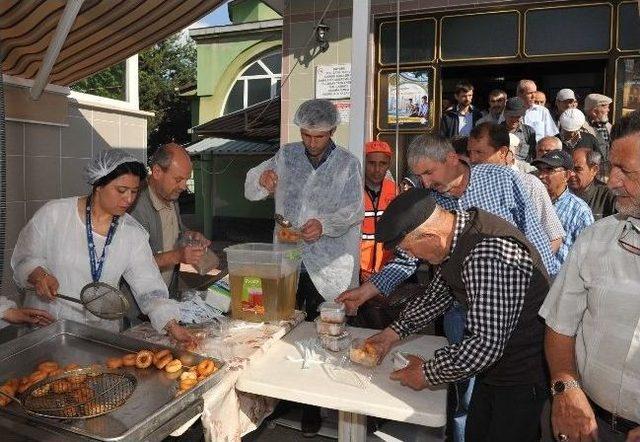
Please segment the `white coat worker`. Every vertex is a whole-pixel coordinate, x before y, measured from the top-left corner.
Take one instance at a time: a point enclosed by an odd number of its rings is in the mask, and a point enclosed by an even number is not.
[[[358,285],[360,242],[360,224],[364,216],[362,188],[361,166],[355,156],[335,144],[331,138],[339,121],[339,115],[334,105],[328,100],[313,99],[300,104],[293,121],[300,129],[302,141],[282,146],[274,157],[248,171],[245,183],[245,197],[253,201],[262,200],[274,194],[276,212],[292,222],[293,226],[301,230],[303,242],[303,269],[298,288],[298,308],[305,308],[308,320],[313,320],[317,315],[317,306],[325,300],[331,301],[344,290]]]

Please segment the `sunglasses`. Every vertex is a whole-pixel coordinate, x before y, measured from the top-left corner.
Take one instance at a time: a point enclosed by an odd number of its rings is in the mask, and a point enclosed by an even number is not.
[[[618,239],[618,244],[625,250],[635,255],[640,256],[640,230],[635,225],[628,221],[624,226]]]

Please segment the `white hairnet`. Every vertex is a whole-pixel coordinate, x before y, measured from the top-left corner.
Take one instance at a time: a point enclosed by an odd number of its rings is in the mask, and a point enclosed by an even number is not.
[[[304,102],[299,106],[294,117],[294,124],[303,129],[322,131],[330,131],[336,128],[340,121],[339,115],[335,106],[331,101],[322,99],[312,99]]]
[[[105,149],[87,164],[84,175],[89,185],[92,185],[101,178],[107,175],[117,168],[120,165],[125,163],[136,162],[142,164],[140,160],[123,150],[119,149]]]

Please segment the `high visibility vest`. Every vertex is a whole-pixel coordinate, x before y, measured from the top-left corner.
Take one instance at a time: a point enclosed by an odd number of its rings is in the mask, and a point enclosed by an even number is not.
[[[382,183],[380,194],[374,203],[369,193],[365,188],[364,197],[365,216],[362,225],[361,256],[361,265],[360,278],[361,282],[366,281],[371,275],[379,270],[393,255],[392,251],[384,250],[382,243],[376,243],[375,238],[376,224],[378,220],[382,215],[389,204],[396,196],[397,190],[395,182],[389,178],[385,178]]]

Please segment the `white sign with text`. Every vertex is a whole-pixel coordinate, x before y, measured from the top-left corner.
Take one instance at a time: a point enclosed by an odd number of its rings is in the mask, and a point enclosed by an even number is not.
[[[319,99],[339,99],[350,98],[351,74],[351,64],[321,65],[316,67],[315,97]]]

